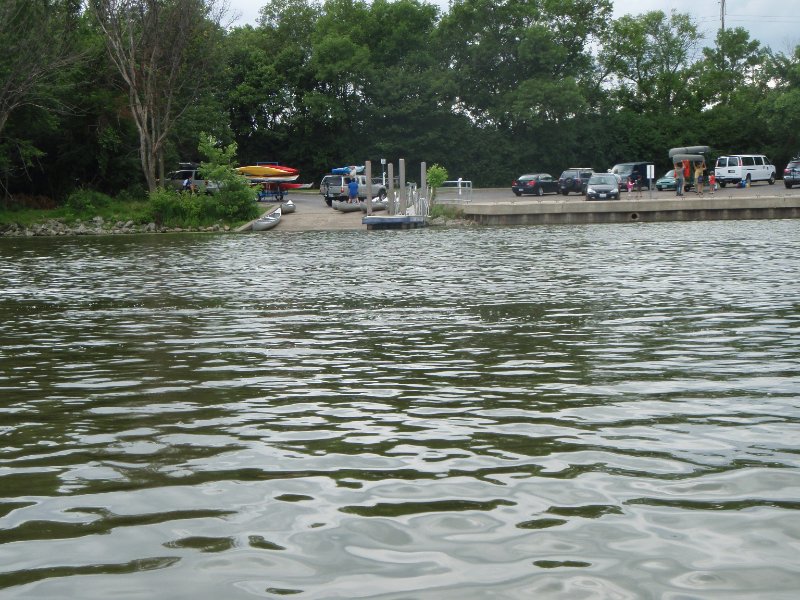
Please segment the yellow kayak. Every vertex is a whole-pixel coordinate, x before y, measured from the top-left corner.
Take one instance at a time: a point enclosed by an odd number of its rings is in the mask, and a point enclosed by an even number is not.
[[[299,175],[299,173],[297,169],[291,167],[269,164],[271,165],[253,165],[238,167],[236,170],[242,175],[249,177],[295,177]]]

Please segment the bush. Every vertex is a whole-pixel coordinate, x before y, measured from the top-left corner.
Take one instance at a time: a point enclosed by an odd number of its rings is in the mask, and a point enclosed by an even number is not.
[[[90,189],[80,188],[70,193],[65,204],[68,209],[78,214],[95,212],[99,209],[109,206],[112,200],[108,195]]]
[[[194,194],[159,188],[149,196],[150,219],[160,226],[185,227],[193,227],[208,226],[220,221],[229,222],[248,220],[257,216],[258,210],[252,194],[248,189],[245,194],[224,189],[213,195]]]

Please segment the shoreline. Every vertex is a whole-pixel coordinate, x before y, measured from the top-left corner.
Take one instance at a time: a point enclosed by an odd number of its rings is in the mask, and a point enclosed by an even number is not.
[[[458,196],[446,188],[437,191],[437,203],[461,212],[462,218],[435,217],[429,220],[428,226],[457,228],[498,225],[503,226],[540,224],[560,224],[753,219],[776,218],[800,218],[800,188],[789,189],[777,184],[759,184],[749,188],[724,188],[711,195],[676,198],[673,191],[643,191],[641,197],[623,196],[622,200],[604,201],[587,201],[580,194],[514,197],[509,188],[486,188],[472,190],[470,197]],[[238,227],[220,224],[206,227],[159,227],[154,223],[136,224],[131,221],[107,221],[97,216],[89,220],[67,225],[62,219],[51,219],[27,227],[12,223],[0,228],[0,237],[34,237],[187,233],[250,233],[250,221]],[[299,232],[304,231],[367,231],[367,226],[362,223],[363,212],[342,213],[327,206],[318,191],[294,191],[286,196],[296,204],[295,212],[284,215],[275,231]],[[259,202],[262,214],[278,207],[279,202]]]

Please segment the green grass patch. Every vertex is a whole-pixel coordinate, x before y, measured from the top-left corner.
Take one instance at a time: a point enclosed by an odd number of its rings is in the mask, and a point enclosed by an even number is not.
[[[459,219],[463,218],[463,210],[459,207],[451,205],[445,205],[434,203],[430,209],[430,215],[432,218],[441,217],[448,219]]]

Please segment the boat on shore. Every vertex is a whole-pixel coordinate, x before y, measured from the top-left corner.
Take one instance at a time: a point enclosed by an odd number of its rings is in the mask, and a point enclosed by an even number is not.
[[[280,208],[283,215],[287,214],[294,213],[296,209],[296,206],[293,201],[290,199],[281,203]]]
[[[333,200],[331,206],[333,208],[341,212],[356,212],[361,210],[362,202],[350,202],[337,200]]]
[[[388,206],[388,199],[381,199],[377,197],[371,201],[371,211],[373,212],[386,210]],[[367,212],[367,202],[361,202],[361,208],[362,212]]]
[[[273,228],[280,222],[282,215],[282,210],[280,206],[277,209],[256,219],[252,224],[252,231],[265,231]]]

